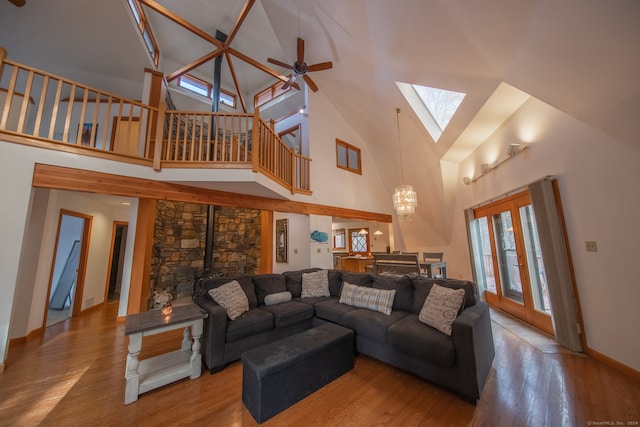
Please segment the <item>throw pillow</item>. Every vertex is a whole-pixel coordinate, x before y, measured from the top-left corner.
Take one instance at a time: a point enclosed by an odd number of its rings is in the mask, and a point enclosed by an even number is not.
[[[339,302],[348,305],[360,308],[365,308],[381,312],[387,315],[391,315],[396,290],[385,290],[353,285],[347,282],[344,282],[341,295]]]
[[[328,275],[328,270],[320,270],[316,272],[302,274],[302,287],[301,296],[302,298],[321,297],[330,297]]]
[[[234,280],[233,281],[208,291],[213,300],[225,309],[230,320],[234,320],[245,312],[249,310],[249,303],[246,295],[238,281]]]
[[[419,314],[419,320],[424,323],[444,333],[450,337],[452,333],[452,324],[459,312],[462,304],[465,298],[465,292],[462,288],[454,290],[434,284],[426,299],[424,304]]]
[[[265,305],[269,306],[270,305],[274,305],[284,303],[290,301],[291,301],[292,297],[291,293],[287,291],[283,292],[266,295],[264,299]]]

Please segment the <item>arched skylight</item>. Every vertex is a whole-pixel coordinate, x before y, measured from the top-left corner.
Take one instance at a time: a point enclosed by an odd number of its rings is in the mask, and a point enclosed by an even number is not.
[[[436,143],[459,107],[466,94],[458,92],[406,83],[396,82],[396,84],[407,100]]]

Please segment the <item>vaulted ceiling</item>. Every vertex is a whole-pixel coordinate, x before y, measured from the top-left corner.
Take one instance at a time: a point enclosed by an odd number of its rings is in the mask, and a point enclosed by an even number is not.
[[[640,151],[640,48],[640,2],[633,0],[604,1],[600,0],[488,0],[483,1],[443,0],[256,0],[232,42],[232,48],[285,75],[288,71],[266,62],[269,57],[291,63],[295,61],[297,36],[306,40],[306,63],[333,61],[333,69],[311,74],[322,92],[369,145],[369,149],[380,168],[398,168],[398,163],[384,161],[397,154],[396,107],[402,108],[402,137],[414,153],[407,167],[436,164],[449,153],[469,126],[483,127],[483,121],[504,121],[506,117],[491,117],[489,103],[505,100],[493,95],[503,82],[543,101],[635,149]],[[0,0],[0,45],[6,48],[10,58],[138,99],[143,67],[152,67],[125,1],[28,0],[21,9]],[[397,89],[396,80],[467,93],[463,104],[436,145]],[[161,53],[159,69],[168,75],[215,49],[214,45],[144,5]],[[216,31],[231,32],[247,0],[155,0],[161,5],[212,36]],[[277,81],[274,77],[233,57],[234,68],[248,104],[252,104],[252,93]],[[207,79],[213,74],[212,61],[193,69],[194,74]],[[230,73],[225,68],[223,86],[234,88]]]

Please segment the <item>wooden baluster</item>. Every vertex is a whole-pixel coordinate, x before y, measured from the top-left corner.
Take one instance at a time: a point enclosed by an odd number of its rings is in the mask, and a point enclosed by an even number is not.
[[[71,86],[68,105],[67,112],[65,119],[65,122],[63,130],[63,142],[70,142],[69,139],[70,122],[73,108],[73,101],[75,98],[76,85],[74,82]],[[78,141],[76,137],[76,145]]]
[[[27,108],[29,103],[32,84],[33,84],[33,80],[34,72],[30,70],[28,74],[27,80],[24,93],[23,98],[17,130],[18,133],[24,133],[24,128],[25,120],[27,116]]]
[[[58,80],[57,88],[53,106],[50,125],[48,139],[54,139],[55,126],[57,119],[58,112],[60,101],[61,93],[63,82],[60,80]]]
[[[44,75],[42,87],[40,95],[40,98],[36,114],[36,118],[34,126],[34,133],[33,131],[34,136],[39,137],[40,135],[40,129],[42,118],[42,114],[44,109],[44,105],[48,88],[49,79],[49,75]]]
[[[8,118],[10,111],[11,103],[14,95],[15,87],[17,79],[18,71],[18,67],[14,65],[9,85],[7,92],[7,98],[6,98],[2,116],[0,119],[0,129],[6,129]]]

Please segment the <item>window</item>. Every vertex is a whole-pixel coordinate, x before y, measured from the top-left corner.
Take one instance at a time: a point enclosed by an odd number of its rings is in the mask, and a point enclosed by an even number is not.
[[[345,230],[346,229],[342,228],[341,229],[337,229],[333,230],[333,249],[336,250],[342,250],[346,249],[345,234]]]
[[[359,228],[357,229],[349,229],[349,251],[351,254],[368,255],[369,251],[369,237],[368,228],[363,228],[368,232],[364,234],[359,233],[363,229]]]
[[[437,142],[461,104],[466,94],[448,90],[431,87],[399,82],[395,83],[420,120],[425,128],[436,142]]]
[[[154,64],[158,67],[159,57],[159,53],[158,48],[152,33],[145,14],[137,0],[127,0],[135,20],[142,35],[145,44]]]
[[[213,96],[213,85],[203,80],[188,74],[184,74],[178,78],[178,86],[203,96],[210,98]],[[235,109],[237,96],[221,87],[220,92],[219,102],[232,108]]]
[[[360,149],[345,142],[339,139],[336,139],[336,149],[337,165],[338,167],[355,173],[362,174],[361,163],[361,154]]]
[[[279,81],[274,84],[259,93],[254,96],[254,107],[257,108],[278,97],[290,91],[291,90],[291,86],[284,90],[283,91],[282,87],[284,83]]]

